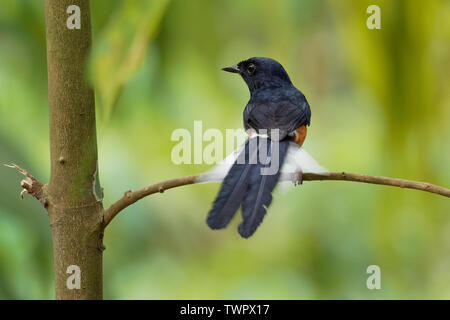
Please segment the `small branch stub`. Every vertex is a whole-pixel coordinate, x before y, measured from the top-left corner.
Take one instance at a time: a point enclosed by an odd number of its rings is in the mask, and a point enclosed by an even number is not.
[[[23,196],[26,192],[31,195],[35,198],[40,201],[46,209],[48,205],[44,192],[43,188],[43,184],[39,181],[32,175],[29,172],[15,164],[9,165],[5,164],[6,167],[12,168],[17,170],[21,173],[27,178],[21,181],[21,186],[23,189],[20,194],[20,196],[23,200]]]

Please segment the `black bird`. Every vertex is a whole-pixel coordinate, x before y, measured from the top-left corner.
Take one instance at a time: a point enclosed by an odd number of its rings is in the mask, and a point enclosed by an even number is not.
[[[220,190],[207,217],[207,224],[212,229],[220,229],[226,227],[241,205],[243,221],[237,229],[242,237],[247,238],[253,234],[262,221],[272,201],[272,193],[280,177],[280,169],[286,157],[290,143],[295,142],[301,147],[306,137],[306,126],[310,126],[311,114],[310,107],[305,97],[292,83],[287,73],[281,64],[270,58],[255,57],[240,62],[235,66],[223,68],[223,70],[241,75],[250,90],[250,99],[246,106],[243,114],[244,126],[249,134],[249,138],[242,152],[234,163],[224,179]],[[278,163],[275,172],[263,174],[262,169],[269,169],[274,163]],[[250,140],[255,141],[256,148],[251,146]],[[257,136],[250,139],[253,135]],[[259,157],[259,161],[255,161]]]

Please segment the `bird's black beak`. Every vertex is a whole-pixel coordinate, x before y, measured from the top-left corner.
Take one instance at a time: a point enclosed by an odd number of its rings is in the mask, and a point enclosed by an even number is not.
[[[237,65],[233,66],[231,66],[223,68],[221,69],[224,71],[230,72],[233,73],[240,73],[240,71]]]

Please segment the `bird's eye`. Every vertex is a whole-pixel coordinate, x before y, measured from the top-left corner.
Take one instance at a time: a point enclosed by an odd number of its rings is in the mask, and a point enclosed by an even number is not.
[[[250,64],[247,68],[247,72],[251,75],[253,74],[256,68],[254,64]]]

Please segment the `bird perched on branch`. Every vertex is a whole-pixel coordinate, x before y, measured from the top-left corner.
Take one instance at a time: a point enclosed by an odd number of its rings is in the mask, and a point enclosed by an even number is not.
[[[225,71],[239,74],[245,81],[250,91],[250,99],[246,106],[243,114],[244,126],[249,136],[248,141],[211,171],[205,174],[202,181],[223,180],[221,188],[208,214],[207,223],[211,229],[220,229],[226,227],[241,206],[243,221],[237,229],[242,237],[247,238],[253,234],[262,221],[272,201],[272,193],[282,173],[292,174],[294,185],[302,182],[301,175],[305,168],[310,172],[327,172],[324,168],[317,164],[301,147],[306,137],[307,129],[311,120],[311,112],[310,107],[305,97],[292,83],[287,73],[280,63],[270,58],[255,57],[241,62],[234,66],[223,68]]]

